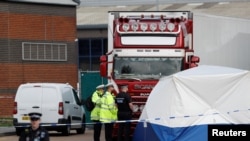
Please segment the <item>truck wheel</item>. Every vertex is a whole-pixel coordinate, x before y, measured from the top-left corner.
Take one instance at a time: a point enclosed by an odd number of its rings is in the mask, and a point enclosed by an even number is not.
[[[70,134],[71,127],[71,123],[70,119],[68,119],[66,125],[63,130],[62,133],[62,135],[67,136],[71,135]]]
[[[85,116],[83,116],[82,119],[81,128],[77,129],[76,128],[77,134],[84,134],[85,132],[86,125],[85,122],[86,124]]]

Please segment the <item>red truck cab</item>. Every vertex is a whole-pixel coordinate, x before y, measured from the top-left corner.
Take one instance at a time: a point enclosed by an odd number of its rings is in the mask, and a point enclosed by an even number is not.
[[[144,11],[142,12],[138,11],[134,12],[122,11],[110,11],[108,21],[108,53],[100,57],[100,73],[102,77],[107,77],[110,82],[114,82],[117,86],[117,92],[119,89],[120,85],[128,85],[130,95],[131,95],[134,107],[133,120],[137,121],[146,103],[148,97],[159,79],[189,68],[196,67],[199,62],[199,57],[194,55],[193,44],[193,21],[192,12],[188,11]],[[115,139],[117,135],[117,124],[115,124],[113,135]],[[133,122],[131,129],[131,138],[133,134],[133,130],[136,126],[136,122],[130,121]]]

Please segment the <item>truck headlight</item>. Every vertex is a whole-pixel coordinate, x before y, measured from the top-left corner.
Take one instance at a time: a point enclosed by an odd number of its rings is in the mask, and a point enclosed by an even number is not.
[[[173,31],[175,27],[176,26],[172,23],[168,23],[167,28],[169,31]]]
[[[153,31],[155,31],[157,27],[158,26],[154,23],[151,23],[150,25],[150,29]]]
[[[159,29],[162,31],[166,30],[166,24],[162,22],[162,23],[159,24]]]
[[[129,24],[125,23],[122,25],[122,29],[127,32],[129,29]]]
[[[147,23],[141,23],[141,27],[140,25],[141,29],[141,30],[146,31],[148,27]]]
[[[134,31],[138,30],[139,26],[138,27],[138,23],[133,23],[131,26],[132,30]]]

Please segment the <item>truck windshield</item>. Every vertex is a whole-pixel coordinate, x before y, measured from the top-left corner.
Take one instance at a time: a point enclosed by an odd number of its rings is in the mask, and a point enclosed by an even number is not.
[[[161,58],[157,57],[153,58],[145,57],[115,57],[114,60],[114,78],[117,79],[158,79],[162,77],[163,76],[167,76],[175,73],[181,71],[182,65],[182,58],[178,58],[174,57],[170,58]]]

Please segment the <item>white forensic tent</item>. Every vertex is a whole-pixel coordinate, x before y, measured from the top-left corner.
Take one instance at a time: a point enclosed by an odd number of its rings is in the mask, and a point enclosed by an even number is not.
[[[141,115],[132,140],[137,141],[207,141],[207,126],[213,124],[250,124],[250,75],[249,71],[240,69],[217,66],[211,66],[203,65],[198,67],[186,70],[161,79],[153,89],[148,99],[144,109]]]

